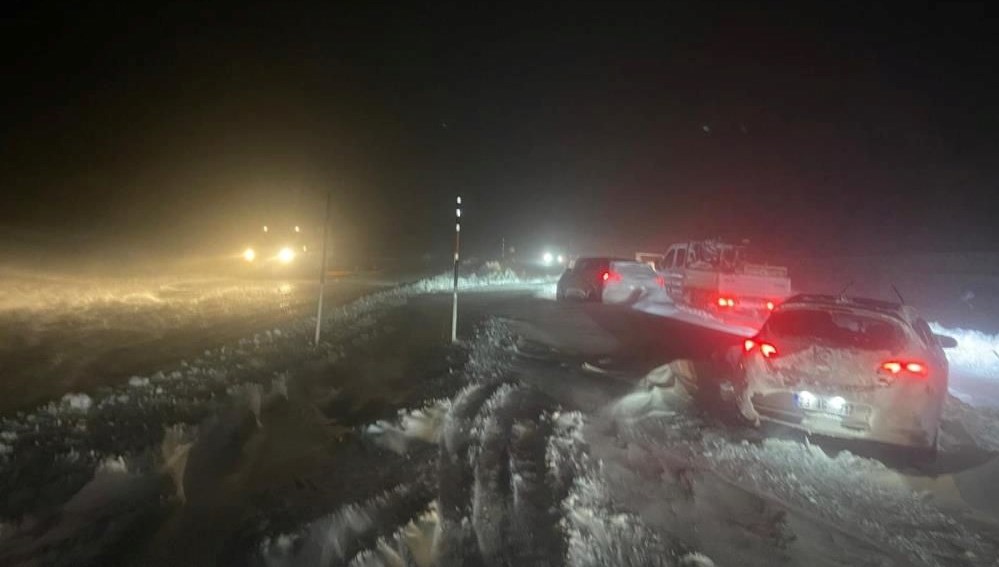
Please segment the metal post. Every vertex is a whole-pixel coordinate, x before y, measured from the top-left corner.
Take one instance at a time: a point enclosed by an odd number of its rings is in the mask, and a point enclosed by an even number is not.
[[[501,255],[500,259],[501,261],[505,261],[506,246],[505,245],[505,237],[501,237]]]
[[[322,236],[318,298],[317,317],[314,341],[314,345],[318,346],[319,344],[323,314],[323,300],[327,270],[327,248],[330,208],[331,191],[327,191],[326,204]]]
[[[452,343],[457,343],[457,313],[458,291],[458,274],[459,264],[460,242],[461,198],[459,195],[456,200],[456,212],[454,260],[453,273],[453,296],[452,315],[451,338]]]

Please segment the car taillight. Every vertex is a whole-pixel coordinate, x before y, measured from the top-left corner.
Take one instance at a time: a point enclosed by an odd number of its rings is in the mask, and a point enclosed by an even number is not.
[[[757,343],[754,339],[746,339],[743,344],[744,350],[747,354],[751,352],[756,348],[758,343],[760,353],[766,358],[771,358],[777,356],[777,349],[773,344],[766,342]]]
[[[885,362],[881,365],[880,369],[884,372],[894,375],[900,374],[904,371],[907,373],[921,376],[927,374],[927,367],[922,362],[910,361],[906,362],[893,360]]]
[[[605,282],[616,282],[621,280],[621,276],[619,273],[612,271],[604,271],[601,276],[602,280]]]
[[[775,303],[772,301],[767,301],[766,303],[766,307],[769,311],[773,311],[775,307]]]
[[[660,275],[656,277],[657,286],[665,288],[665,281],[664,277]]]
[[[736,301],[732,298],[726,297],[718,297],[717,303],[719,307],[734,307]]]

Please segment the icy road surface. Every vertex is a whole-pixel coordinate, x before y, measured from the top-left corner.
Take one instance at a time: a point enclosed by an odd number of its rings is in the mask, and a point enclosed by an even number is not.
[[[941,456],[928,464],[854,445],[837,446],[789,432],[752,430],[694,404],[695,377],[716,371],[711,354],[740,340],[739,335],[613,306],[554,303],[548,286],[509,282],[498,291],[488,281],[462,283],[480,292],[462,294],[461,346],[447,343],[451,301],[440,281],[380,292],[331,310],[327,338],[318,350],[304,345],[311,327],[307,319],[259,332],[87,396],[71,396],[0,423],[0,564],[101,565],[106,564],[233,565],[995,565],[999,554],[999,414],[949,400]]]

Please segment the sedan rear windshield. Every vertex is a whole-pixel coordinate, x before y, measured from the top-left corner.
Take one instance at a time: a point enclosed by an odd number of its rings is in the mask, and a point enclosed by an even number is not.
[[[896,351],[905,344],[905,334],[899,325],[881,318],[854,313],[849,311],[827,310],[795,309],[776,313],[770,317],[767,326],[769,331],[779,337],[808,339],[833,346],[871,350],[883,350]]]

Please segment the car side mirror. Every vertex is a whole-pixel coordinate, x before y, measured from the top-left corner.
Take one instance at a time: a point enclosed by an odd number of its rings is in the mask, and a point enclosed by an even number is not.
[[[957,340],[954,338],[946,335],[934,334],[934,337],[938,343],[941,347],[947,349],[956,348],[958,344]]]

